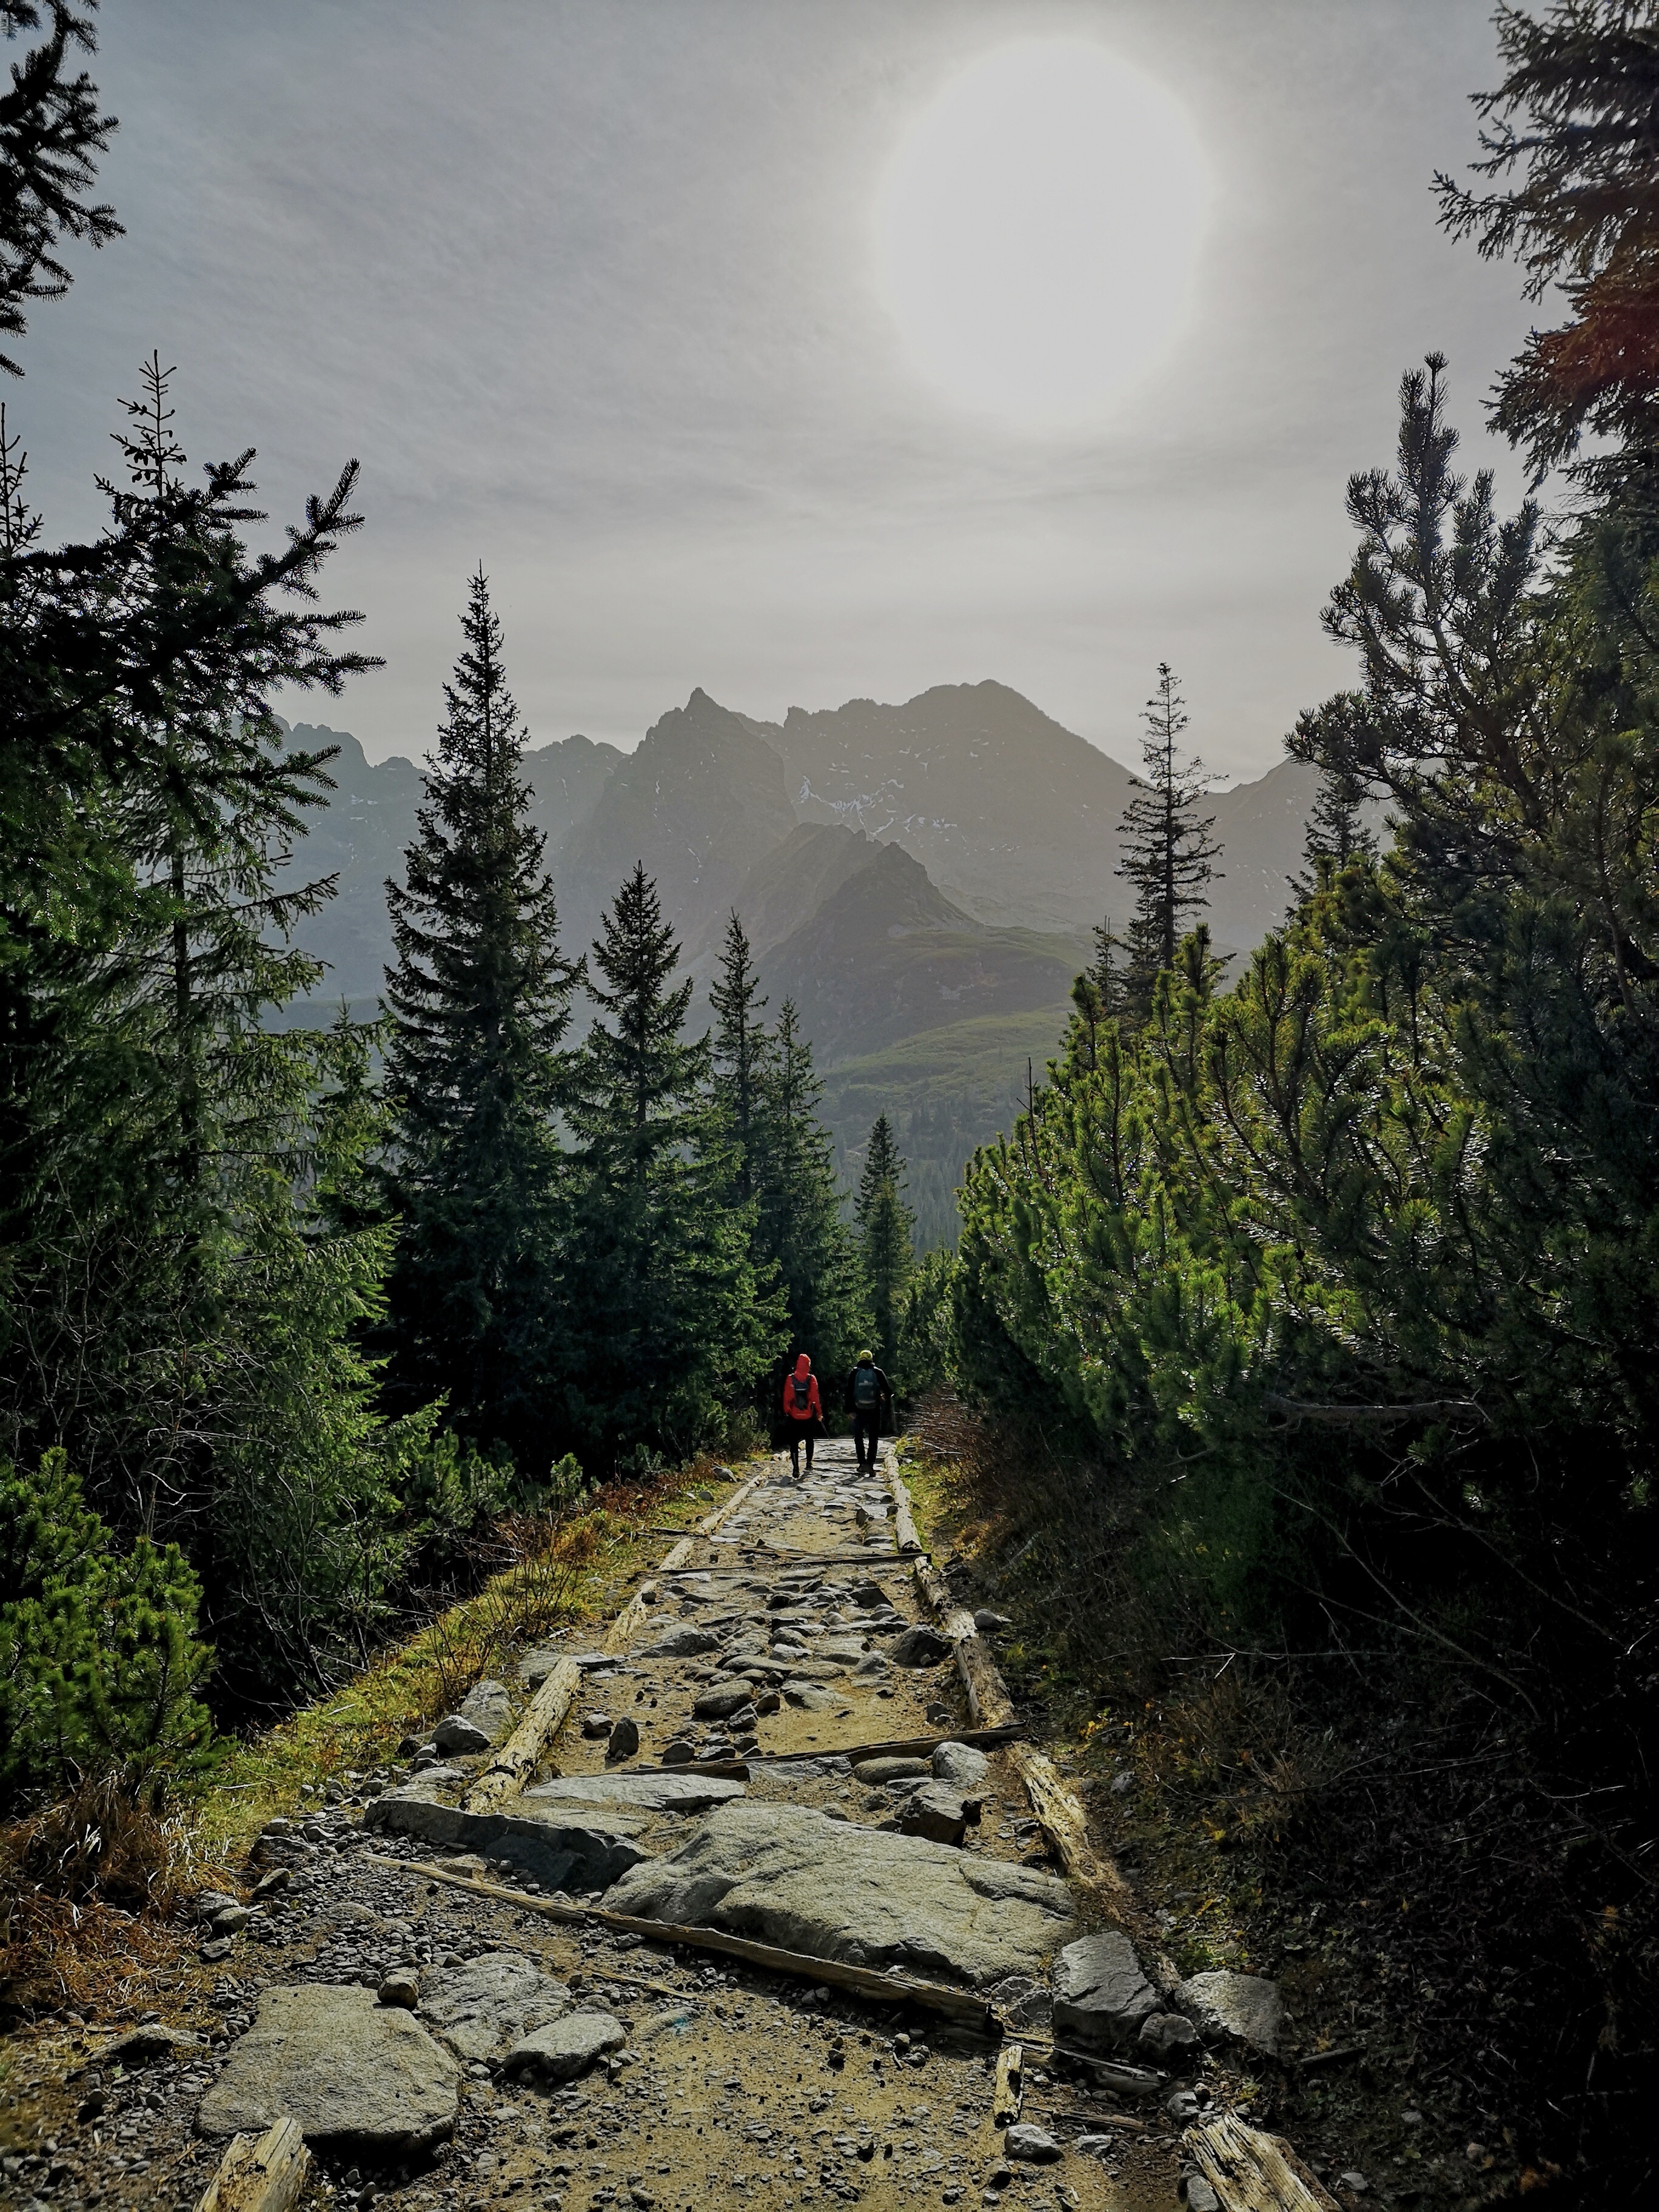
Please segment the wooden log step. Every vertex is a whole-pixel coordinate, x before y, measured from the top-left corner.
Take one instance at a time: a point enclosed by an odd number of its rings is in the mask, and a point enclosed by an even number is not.
[[[234,2136],[198,2206],[197,2212],[291,2212],[307,2185],[311,2162],[298,2120],[284,2114],[262,2135],[243,2134]]]

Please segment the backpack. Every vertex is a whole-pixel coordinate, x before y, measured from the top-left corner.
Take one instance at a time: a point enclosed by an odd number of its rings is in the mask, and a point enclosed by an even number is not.
[[[810,1406],[811,1378],[810,1375],[805,1378],[792,1376],[791,1379],[795,1408],[799,1413],[805,1415]]]
[[[880,1396],[880,1383],[878,1370],[872,1365],[860,1365],[854,1369],[853,1382],[853,1396],[855,1408],[860,1411],[870,1411],[878,1407]]]

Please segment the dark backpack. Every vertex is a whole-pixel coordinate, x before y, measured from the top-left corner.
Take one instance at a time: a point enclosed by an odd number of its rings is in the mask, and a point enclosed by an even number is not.
[[[800,1413],[805,1413],[810,1406],[811,1376],[804,1379],[792,1375],[791,1380],[795,1407]]]
[[[860,1411],[872,1411],[878,1406],[880,1399],[880,1382],[878,1371],[873,1366],[860,1365],[854,1369],[853,1382],[853,1396],[855,1408]]]

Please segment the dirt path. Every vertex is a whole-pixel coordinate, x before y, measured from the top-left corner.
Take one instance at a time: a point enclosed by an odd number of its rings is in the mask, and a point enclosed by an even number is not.
[[[255,1849],[269,1887],[168,2018],[199,2039],[149,2058],[86,2049],[70,2085],[78,2120],[42,2080],[40,2134],[0,2167],[5,2203],[195,2205],[234,2123],[309,2033],[306,2093],[360,2100],[358,2139],[321,2143],[306,2203],[544,2206],[545,2212],[918,2201],[1171,2212],[1178,2202],[1179,2131],[1163,2103],[1201,2058],[1137,2104],[1027,2046],[1023,2120],[1054,2138],[1054,2156],[1018,2160],[993,2117],[994,2042],[915,2007],[871,2003],[805,1979],[537,1913],[533,1898],[556,1890],[636,1910],[647,1892],[696,1902],[715,1878],[754,1892],[749,1931],[800,1949],[840,1925],[837,1884],[866,1850],[891,1855],[890,1895],[861,1873],[853,1931],[868,1965],[975,1983],[1042,2027],[1043,1988],[1007,1965],[1048,1915],[1071,1909],[1006,1753],[993,1751],[959,1845],[899,1834],[921,1775],[872,1782],[842,1755],[874,1740],[946,1735],[968,1724],[951,1662],[904,1664],[919,1607],[893,1543],[887,1492],[832,1440],[799,1486],[783,1462],[651,1606],[629,1650],[608,1657],[573,1632],[540,1658],[580,1651],[584,1681],[532,1799],[546,1828],[502,1833],[483,1850],[410,1832],[447,1819],[485,1755],[454,1758],[382,1779]],[[664,1809],[606,1797],[662,1771],[690,1744],[700,1759],[740,1753],[748,1776],[726,1782],[726,1803]],[[612,2048],[525,2060],[523,2042],[599,2019]],[[557,1874],[574,1835],[623,1875],[614,1887]],[[696,1716],[693,1704],[725,1687],[776,1709]],[[638,1752],[618,1759],[593,1716],[639,1727]],[[441,1876],[480,1879],[510,1896],[485,1896]],[[801,1851],[823,1849],[822,1881]]]

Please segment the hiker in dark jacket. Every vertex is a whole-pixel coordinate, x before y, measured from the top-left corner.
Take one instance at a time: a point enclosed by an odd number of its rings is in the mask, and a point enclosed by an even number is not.
[[[884,1410],[891,1410],[892,1389],[884,1371],[875,1365],[872,1351],[860,1351],[854,1368],[848,1375],[844,1409],[853,1415],[855,1450],[860,1468],[875,1468],[878,1439],[883,1427]]]
[[[799,1475],[799,1449],[804,1439],[807,1471],[811,1471],[815,1431],[822,1422],[822,1407],[817,1379],[811,1372],[810,1357],[804,1352],[798,1356],[793,1371],[785,1376],[782,1393],[782,1407],[793,1474]]]

